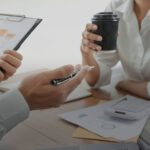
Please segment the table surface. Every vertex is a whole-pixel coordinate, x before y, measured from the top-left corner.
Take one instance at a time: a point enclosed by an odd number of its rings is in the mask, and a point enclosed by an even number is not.
[[[74,130],[78,127],[62,120],[58,117],[58,114],[84,108],[98,104],[101,100],[108,100],[119,97],[126,93],[116,91],[112,86],[106,86],[105,88],[98,90],[91,90],[93,96],[80,100],[68,103],[65,104],[58,108],[31,112],[29,118],[9,132],[3,139],[5,141],[10,144],[15,146],[19,150],[32,150],[36,148],[53,147],[66,146],[79,145],[90,144],[94,144],[101,143],[101,141],[95,140],[80,139],[72,138],[72,134]]]

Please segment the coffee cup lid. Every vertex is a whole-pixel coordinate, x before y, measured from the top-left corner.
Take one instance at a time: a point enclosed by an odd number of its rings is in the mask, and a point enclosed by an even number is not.
[[[119,19],[118,15],[112,12],[100,12],[96,14],[95,14],[92,19],[93,20],[119,20]]]

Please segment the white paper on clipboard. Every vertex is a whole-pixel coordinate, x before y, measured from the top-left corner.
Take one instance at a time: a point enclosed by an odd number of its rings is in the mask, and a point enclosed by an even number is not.
[[[4,50],[7,50],[12,49],[17,50],[24,41],[36,27],[42,20],[43,19],[31,18],[26,17],[23,15],[24,16],[14,15],[4,14],[0,14],[0,54],[2,54]]]

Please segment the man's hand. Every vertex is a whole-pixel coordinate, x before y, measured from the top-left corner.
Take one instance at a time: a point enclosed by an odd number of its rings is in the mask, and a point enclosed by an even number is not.
[[[5,80],[7,79],[14,74],[21,64],[22,58],[23,60],[22,54],[21,56],[18,52],[11,50],[8,50],[4,51],[4,52],[2,56],[0,56],[0,69],[1,67],[0,74],[0,82]]]
[[[64,78],[70,75],[74,71],[74,67],[70,65],[65,65],[67,66],[64,66],[55,70],[44,72],[34,75],[28,77],[23,81],[19,87],[20,92],[21,92],[28,104],[31,110],[42,109],[44,109],[52,107],[57,107],[64,103],[64,102],[70,93],[80,84],[82,80],[86,75],[89,67],[87,66],[82,67],[79,73],[74,77],[70,80],[60,85],[56,86],[50,84],[50,81],[54,79]]]

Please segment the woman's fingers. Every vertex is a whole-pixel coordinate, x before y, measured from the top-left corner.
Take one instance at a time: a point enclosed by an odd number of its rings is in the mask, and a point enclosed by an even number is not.
[[[100,41],[104,40],[102,38],[102,36],[92,33],[92,31],[97,30],[98,28],[98,26],[93,24],[87,24],[86,27],[85,31],[82,33],[82,37],[83,37],[81,45],[81,50],[82,52],[91,53],[96,53],[102,49],[102,47],[94,43],[94,41]]]
[[[92,49],[100,51],[102,49],[101,46],[98,45],[94,43],[93,42],[86,39],[83,39],[82,41],[83,45],[84,45]]]
[[[90,32],[98,29],[98,26],[93,24],[87,24],[86,26],[86,30]]]
[[[83,38],[94,41],[102,41],[102,36],[98,35],[95,34],[87,31],[84,31],[82,35],[83,37]]]

